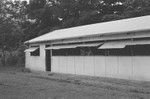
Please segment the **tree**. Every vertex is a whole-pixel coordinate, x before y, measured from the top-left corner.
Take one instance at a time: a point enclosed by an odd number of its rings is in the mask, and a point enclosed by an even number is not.
[[[2,0],[0,3],[0,14],[1,12],[0,17],[0,49],[2,50],[3,62],[5,66],[5,61],[6,51],[11,53],[14,50],[16,50],[20,43],[21,43],[23,35],[21,24],[26,20],[25,13],[25,9],[26,9],[25,7],[26,3],[24,2],[15,1],[15,2],[4,0]]]
[[[149,9],[150,1],[150,0],[41,0],[39,3],[39,0],[32,0],[29,5],[28,10],[29,8],[29,15],[31,19],[35,19],[36,20],[35,24],[32,24],[33,26],[30,33],[28,33],[33,35],[29,37],[32,38],[41,35],[53,30],[63,28],[67,28],[82,25],[91,24],[95,23],[108,21],[122,19],[126,18],[135,17],[143,15],[146,15],[150,13],[150,7]]]
[[[115,20],[127,18],[136,17],[144,15],[149,15],[150,13],[150,0],[30,0],[29,4],[25,1],[22,2],[18,1],[13,2],[9,0],[0,0],[0,48],[3,52],[7,51],[11,52],[11,50],[15,50],[25,41],[46,33],[57,29],[67,28],[72,27],[89,24],[97,23]]]

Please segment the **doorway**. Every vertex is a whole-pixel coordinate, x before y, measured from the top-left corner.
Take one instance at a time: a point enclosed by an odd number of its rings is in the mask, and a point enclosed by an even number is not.
[[[51,50],[46,50],[46,71],[51,71]]]

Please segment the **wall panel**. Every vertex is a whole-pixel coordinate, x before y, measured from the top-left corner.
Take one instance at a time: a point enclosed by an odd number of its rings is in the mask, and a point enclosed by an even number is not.
[[[76,74],[82,75],[86,74],[83,72],[85,71],[84,64],[84,57],[82,56],[75,56],[75,70]]]
[[[127,79],[132,79],[132,70],[133,72],[132,68],[133,70],[132,56],[119,56],[119,74],[120,78]]]
[[[84,75],[87,75],[94,76],[94,56],[85,56],[83,57],[84,59],[84,69],[83,72],[84,70]]]
[[[105,74],[105,56],[95,56],[94,59],[94,65],[95,69],[94,72],[95,76],[103,76],[104,78]]]
[[[52,71],[53,72],[59,73],[60,71],[59,56],[58,58],[58,56],[56,57],[51,56],[53,57],[50,59],[52,59],[51,63]]]
[[[105,64],[106,62],[105,67],[105,73],[106,75],[104,76],[109,77],[113,77],[117,76],[118,70],[118,57],[114,56],[106,56],[105,59]]]
[[[67,57],[68,59],[66,60],[68,60],[67,64],[68,62],[67,67],[67,73],[71,74],[75,74],[75,57],[73,56]]]
[[[59,71],[62,73],[67,73],[67,58],[64,56],[59,56],[59,67],[60,67]]]
[[[149,80],[150,82],[150,56],[134,56],[133,61],[133,66],[134,64],[133,71],[133,75],[134,79],[139,80]]]

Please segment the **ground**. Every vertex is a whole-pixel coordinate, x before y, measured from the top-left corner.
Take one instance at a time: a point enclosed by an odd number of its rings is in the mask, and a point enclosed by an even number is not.
[[[107,78],[78,76],[68,75],[63,74],[45,73],[40,72],[40,73],[31,72],[24,71],[24,69],[16,67],[0,67],[0,99],[150,99],[150,82],[146,82],[132,81],[123,80]]]

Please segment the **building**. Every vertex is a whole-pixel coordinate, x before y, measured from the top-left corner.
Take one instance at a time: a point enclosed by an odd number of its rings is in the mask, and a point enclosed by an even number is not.
[[[29,45],[29,49],[25,49],[26,57],[26,67],[32,70],[41,71],[47,71],[59,73],[63,73],[80,75],[84,75],[104,77],[109,77],[125,79],[138,80],[146,80],[150,81],[150,16],[144,16],[140,17],[107,22],[95,24],[64,29],[54,31],[33,39],[24,43]]]

